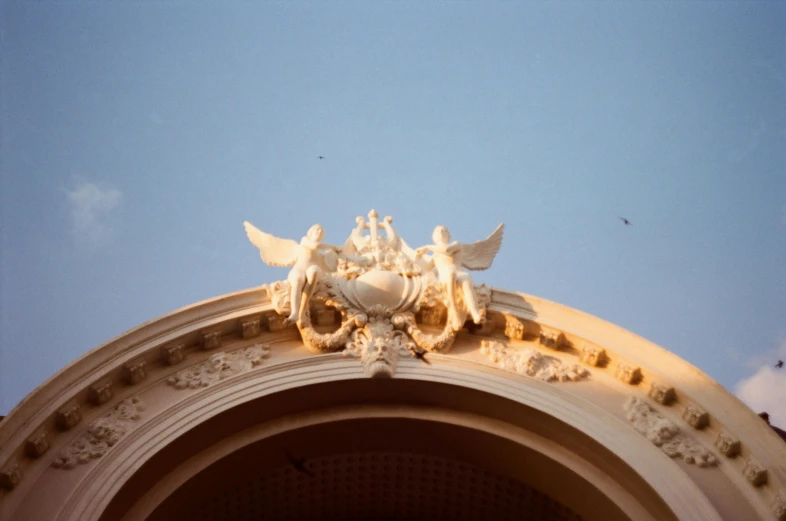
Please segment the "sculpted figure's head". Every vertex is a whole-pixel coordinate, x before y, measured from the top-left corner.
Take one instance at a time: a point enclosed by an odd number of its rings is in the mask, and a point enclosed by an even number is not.
[[[395,331],[391,320],[378,317],[371,317],[364,328],[355,330],[352,334],[351,340],[346,346],[344,354],[359,357],[364,370],[369,377],[376,378],[392,377],[395,373],[400,356],[410,354],[414,344],[406,338],[406,334],[401,331]]]
[[[432,237],[433,241],[437,244],[447,244],[451,238],[450,234],[445,226],[439,225],[434,230]]]
[[[309,229],[306,235],[311,240],[315,242],[321,242],[324,237],[324,230],[321,225],[315,224]]]
[[[391,377],[395,371],[399,356],[398,350],[397,346],[389,345],[387,339],[381,338],[371,338],[364,348],[361,352],[361,362],[368,376],[373,377]]]

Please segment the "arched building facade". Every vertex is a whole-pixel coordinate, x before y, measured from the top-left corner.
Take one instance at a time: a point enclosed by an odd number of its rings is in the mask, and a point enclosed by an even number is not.
[[[287,322],[287,297],[297,281],[250,289],[201,302],[145,324],[84,355],[33,392],[0,423],[0,519],[12,521],[69,520],[88,521],[374,519],[512,519],[609,521],[720,520],[786,520],[786,447],[777,434],[723,387],[677,356],[613,324],[547,300],[506,290],[474,288],[482,319],[475,325],[465,295],[446,301],[447,291],[428,298],[426,284],[415,290],[381,274],[380,264],[372,275],[341,276],[354,282],[331,293],[338,279],[323,269],[303,287],[303,303],[296,323]],[[387,246],[416,258],[405,244],[389,242]],[[409,307],[400,304],[413,294]]]

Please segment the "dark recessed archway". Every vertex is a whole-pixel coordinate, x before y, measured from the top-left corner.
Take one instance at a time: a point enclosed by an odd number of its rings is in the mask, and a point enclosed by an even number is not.
[[[210,453],[233,438],[262,424],[287,421],[312,411],[357,410],[374,406],[401,412],[390,417],[367,417],[329,421],[306,427],[295,428],[236,446],[219,459],[182,478],[180,484],[151,510],[148,520],[189,519],[207,521],[341,519],[526,519],[564,521],[586,520],[620,521],[631,519],[594,484],[535,448],[484,431],[484,424],[461,426],[423,417],[410,417],[413,411],[459,411],[476,415],[485,421],[504,422],[552,438],[596,463],[603,462],[617,473],[612,478],[637,491],[637,497],[659,520],[675,518],[647,483],[608,450],[584,434],[542,412],[481,391],[439,383],[408,380],[377,381],[364,379],[303,386],[245,403],[214,417],[189,431],[154,456],[128,480],[104,512],[102,520],[118,520],[166,476],[178,472],[189,459]],[[286,455],[304,459],[305,473],[294,468]]]

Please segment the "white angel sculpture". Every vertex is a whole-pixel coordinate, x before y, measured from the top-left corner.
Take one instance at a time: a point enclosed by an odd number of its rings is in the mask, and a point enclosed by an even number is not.
[[[482,317],[478,307],[472,277],[462,267],[472,270],[484,270],[490,267],[501,245],[503,234],[504,224],[500,224],[488,238],[471,244],[462,244],[456,241],[450,242],[451,237],[446,227],[438,225],[431,236],[435,244],[421,247],[416,250],[416,255],[420,258],[427,250],[433,253],[432,260],[436,268],[439,281],[445,287],[448,301],[448,318],[454,330],[458,331],[463,325],[465,314],[459,310],[456,288],[457,284],[461,286],[463,299],[467,311],[471,316],[474,323],[481,324]]]
[[[293,240],[279,238],[258,229],[250,223],[246,221],[244,225],[249,241],[259,249],[262,260],[269,265],[273,266],[284,267],[292,266],[287,278],[290,285],[290,298],[291,312],[286,321],[293,323],[299,321],[303,299],[306,288],[313,290],[322,273],[334,271],[337,256],[329,253],[341,251],[335,246],[322,243],[324,231],[321,225],[317,224],[313,225],[299,243]],[[329,250],[325,255],[319,250]]]

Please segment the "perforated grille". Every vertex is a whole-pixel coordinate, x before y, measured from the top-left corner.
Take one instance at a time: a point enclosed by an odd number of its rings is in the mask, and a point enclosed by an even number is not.
[[[289,465],[271,470],[243,484],[218,490],[213,497],[206,498],[188,518],[196,521],[289,520],[473,520],[581,521],[581,517],[547,496],[513,479],[457,461],[425,455],[393,453],[364,453],[315,458],[304,462],[309,475]]]

